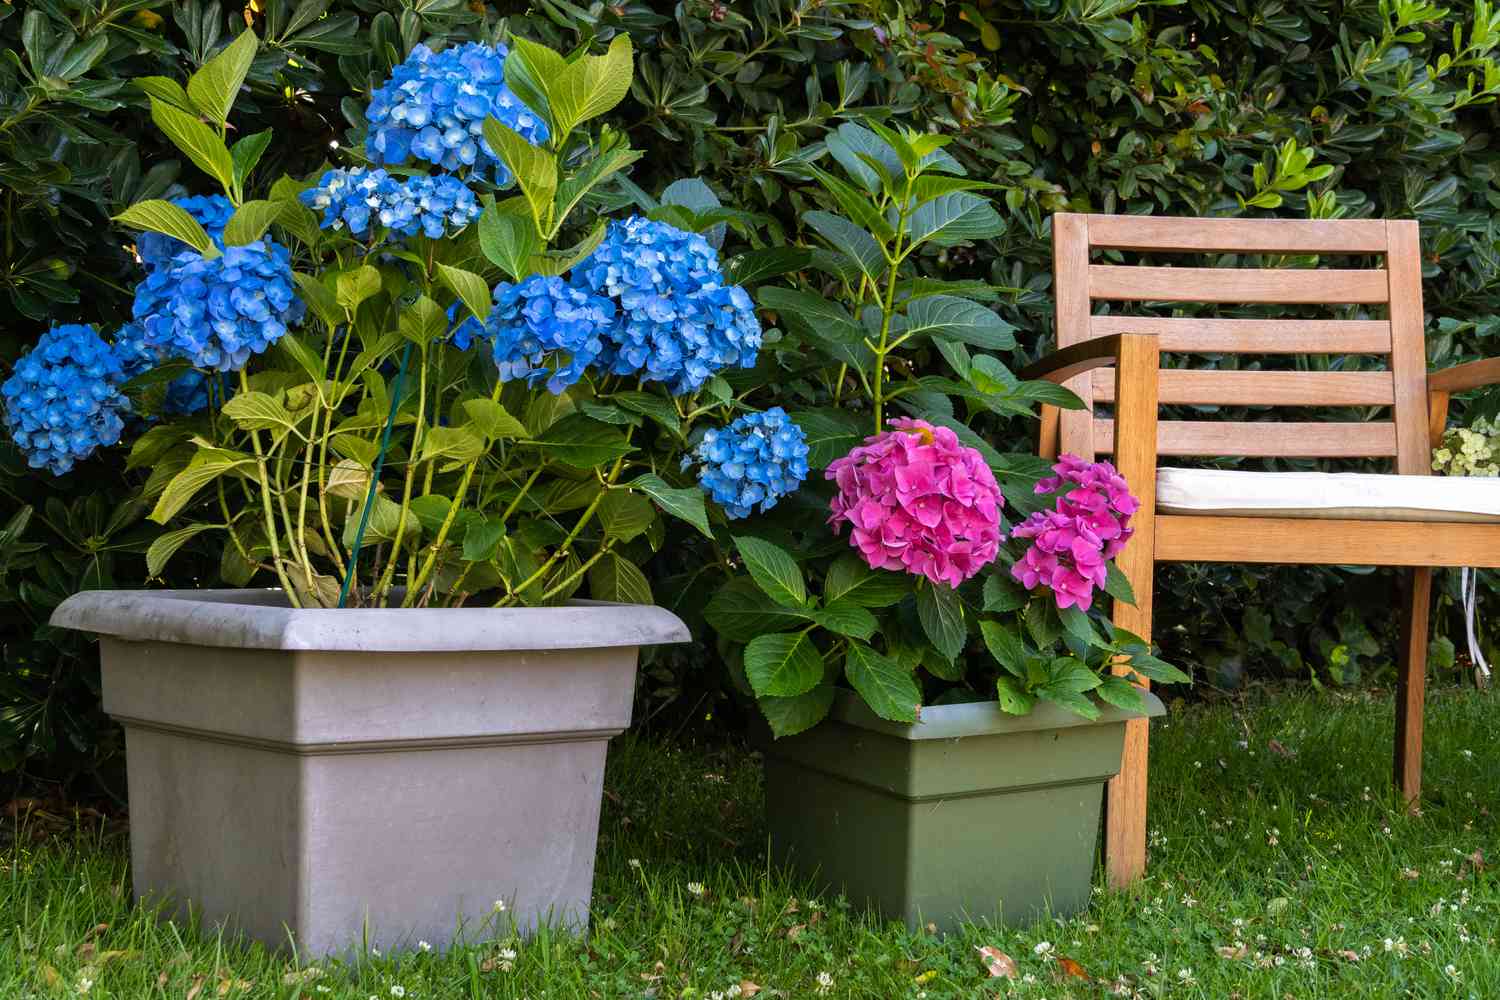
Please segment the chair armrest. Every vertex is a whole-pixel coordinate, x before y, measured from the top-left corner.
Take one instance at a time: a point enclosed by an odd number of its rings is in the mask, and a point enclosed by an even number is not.
[[[1115,365],[1121,352],[1121,346],[1126,338],[1141,338],[1156,341],[1156,334],[1134,334],[1129,333],[1111,335],[1087,340],[1056,351],[1017,373],[1019,378],[1026,381],[1041,380],[1061,383],[1074,376],[1099,368]]]
[[[1458,393],[1481,387],[1500,383],[1500,357],[1483,359],[1458,365],[1428,374],[1428,392]]]

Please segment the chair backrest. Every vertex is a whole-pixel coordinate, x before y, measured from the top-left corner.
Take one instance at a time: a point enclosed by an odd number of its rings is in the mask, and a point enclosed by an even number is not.
[[[1197,219],[1060,213],[1054,216],[1054,271],[1058,347],[1117,333],[1156,333],[1163,354],[1367,354],[1388,356],[1389,366],[1381,371],[1244,371],[1163,369],[1159,383],[1160,403],[1236,406],[1391,407],[1391,420],[1352,422],[1165,420],[1159,423],[1158,453],[1163,456],[1237,456],[1347,458],[1393,457],[1400,474],[1429,472],[1426,371],[1418,226],[1415,221],[1379,220],[1322,221]],[[1385,306],[1385,319],[1238,319],[1094,314],[1095,302],[1120,302]],[[1378,268],[1253,268],[1129,266],[1097,263],[1090,253],[1115,250],[1162,254],[1345,255],[1384,263]],[[1113,401],[1115,372],[1111,367],[1078,376],[1065,383],[1086,402],[1088,410],[1061,412],[1059,443],[1062,451],[1085,455],[1113,451],[1114,421],[1094,418],[1094,404]]]

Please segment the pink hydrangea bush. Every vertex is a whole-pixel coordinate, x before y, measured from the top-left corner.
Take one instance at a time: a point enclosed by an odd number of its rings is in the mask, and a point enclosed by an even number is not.
[[[1072,455],[1063,455],[1053,468],[1056,475],[1039,480],[1035,490],[1040,495],[1067,491],[1058,497],[1053,510],[1034,513],[1012,531],[1013,537],[1033,539],[1023,556],[1012,565],[1011,575],[1029,589],[1042,585],[1053,592],[1059,610],[1075,606],[1086,611],[1091,606],[1095,590],[1105,587],[1108,561],[1116,555],[1134,533],[1128,522],[1140,503],[1130,492],[1125,480],[1110,462],[1091,462]]]
[[[851,524],[851,544],[872,568],[900,570],[956,587],[996,558],[1002,538],[1000,513],[1004,500],[994,475],[978,451],[961,444],[952,430],[910,417],[890,420],[892,429],[866,438],[865,443],[831,464],[824,475],[838,484],[829,522],[837,533],[845,522]]]

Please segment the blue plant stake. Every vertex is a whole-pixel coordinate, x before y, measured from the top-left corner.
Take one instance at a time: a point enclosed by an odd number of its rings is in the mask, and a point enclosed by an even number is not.
[[[413,344],[409,340],[405,345],[395,381],[387,420],[383,429],[379,448],[366,498],[352,548],[349,564],[342,584],[337,606],[344,609],[356,571],[357,565],[384,462],[399,405],[405,374]]]

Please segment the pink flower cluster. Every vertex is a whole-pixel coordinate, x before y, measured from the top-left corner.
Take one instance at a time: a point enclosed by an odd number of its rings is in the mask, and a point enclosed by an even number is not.
[[[991,470],[977,451],[961,444],[952,430],[909,417],[889,421],[893,429],[875,435],[829,466],[824,475],[838,484],[829,521],[836,533],[846,520],[852,527],[851,544],[872,568],[901,570],[956,587],[996,558],[1001,539],[1000,518],[1003,496]]]
[[[1035,488],[1038,494],[1056,493],[1068,485],[1068,492],[1058,497],[1053,511],[1034,513],[1012,531],[1014,537],[1035,539],[1022,558],[1011,567],[1012,575],[1029,589],[1041,585],[1052,590],[1059,610],[1073,606],[1089,609],[1095,588],[1103,588],[1107,578],[1107,562],[1117,554],[1133,533],[1128,523],[1139,505],[1124,479],[1110,462],[1093,463],[1072,455],[1063,455],[1053,468],[1057,475],[1040,480]]]

